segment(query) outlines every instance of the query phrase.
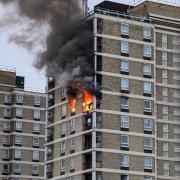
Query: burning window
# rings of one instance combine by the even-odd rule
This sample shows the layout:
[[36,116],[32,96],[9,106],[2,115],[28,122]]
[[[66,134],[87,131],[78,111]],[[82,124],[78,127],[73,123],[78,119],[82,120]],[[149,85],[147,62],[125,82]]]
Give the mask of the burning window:
[[68,98],[69,105],[71,110],[71,113],[75,113],[76,109],[76,97],[73,95],[69,95]]
[[89,111],[93,109],[93,95],[88,91],[84,89],[83,90],[83,112],[85,112]]

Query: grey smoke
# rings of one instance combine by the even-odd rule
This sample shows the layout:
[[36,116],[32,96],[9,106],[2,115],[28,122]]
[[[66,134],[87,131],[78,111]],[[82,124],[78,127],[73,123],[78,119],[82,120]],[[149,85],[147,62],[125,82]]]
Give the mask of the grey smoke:
[[[43,52],[39,53],[35,65],[39,69],[43,69],[41,68],[47,67],[47,76],[54,76],[58,81],[64,85],[78,89],[80,86],[89,87],[93,82],[93,67],[92,34],[90,27],[88,23],[84,18],[79,19],[82,15],[82,10],[80,6],[80,0],[0,0],[0,2],[6,5],[11,3],[15,3],[17,8],[17,13],[22,17],[24,17],[34,21],[37,26],[48,23],[50,30],[48,36],[46,40],[46,48]],[[23,41],[27,38],[27,34],[21,34],[21,36],[17,36],[11,37],[11,40],[26,47],[30,47],[33,46],[32,41]]]

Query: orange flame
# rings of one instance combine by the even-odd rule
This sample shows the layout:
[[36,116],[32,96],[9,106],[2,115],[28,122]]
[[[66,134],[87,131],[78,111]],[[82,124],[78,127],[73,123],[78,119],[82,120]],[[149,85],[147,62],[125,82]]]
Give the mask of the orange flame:
[[74,113],[76,110],[76,100],[74,95],[69,95],[68,98],[69,105],[72,113]]
[[82,90],[83,94],[83,112],[86,112],[92,110],[93,106],[93,95],[88,91],[84,89]]

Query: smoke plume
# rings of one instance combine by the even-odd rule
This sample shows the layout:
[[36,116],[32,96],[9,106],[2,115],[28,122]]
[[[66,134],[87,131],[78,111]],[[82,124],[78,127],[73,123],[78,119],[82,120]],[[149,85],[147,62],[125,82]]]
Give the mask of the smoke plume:
[[[27,23],[27,18],[32,22],[34,26],[39,27],[45,24],[49,24],[49,30],[48,35],[46,41],[46,47],[44,51],[38,54],[37,60],[34,66],[40,69],[47,67],[47,76],[54,76],[59,84],[70,87],[76,89],[83,87],[88,88],[93,84],[93,69],[92,56],[93,52],[92,43],[92,33],[90,27],[88,23],[84,18],[79,19],[82,15],[82,9],[80,5],[82,0],[0,0],[1,3],[5,5],[14,4],[16,8],[16,10],[20,17],[24,17]],[[31,35],[32,31],[29,31],[29,36],[25,33],[20,36],[16,35],[10,37],[10,41],[14,41],[16,43],[28,48],[34,46],[33,42],[36,42],[36,39],[28,39]],[[39,34],[39,38],[42,36]]]

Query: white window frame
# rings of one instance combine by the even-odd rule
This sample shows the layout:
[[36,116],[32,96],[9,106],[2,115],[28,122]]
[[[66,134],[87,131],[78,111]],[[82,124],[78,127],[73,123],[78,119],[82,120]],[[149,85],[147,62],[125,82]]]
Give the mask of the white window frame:
[[[144,169],[152,169],[153,160],[152,157],[144,157]],[[149,161],[148,163],[146,162]]]
[[76,148],[76,138],[74,137],[73,136],[70,140],[70,150],[75,150]]
[[60,131],[61,135],[65,135],[66,133],[66,126],[67,126],[66,122],[64,122],[60,124]]
[[143,84],[144,88],[143,86],[144,92],[144,93],[151,94],[152,92],[152,86],[151,82],[144,82],[144,86]]
[[126,41],[121,41],[121,53],[125,53],[128,54],[129,52],[129,43]]
[[[152,119],[145,118],[144,121],[144,131],[152,131],[152,126],[153,122],[152,124]],[[147,124],[146,121],[150,121],[150,126],[145,125]]]
[[66,168],[65,163],[66,163],[64,159],[60,160],[60,170],[61,172],[65,172],[65,166]]
[[35,160],[39,160],[40,156],[40,154],[39,150],[33,150],[32,155],[32,159]]
[[72,119],[70,122],[70,126],[71,132],[74,131],[76,131],[76,119]]
[[23,112],[23,108],[21,107],[16,107],[16,116],[21,117],[22,117]]
[[[121,60],[121,71],[124,72],[129,72],[129,61],[127,60]],[[125,65],[126,65],[126,66],[125,67]]]
[[3,158],[9,159],[9,149],[3,149],[3,154],[2,152]]
[[[148,75],[151,76],[152,74],[151,70],[152,72],[151,68],[151,64],[144,64],[143,67],[143,73],[144,75]],[[146,67],[148,66],[150,71],[146,71],[147,68],[144,67],[146,66]]]
[[[153,139],[151,138],[144,138],[144,149],[148,150],[152,150],[153,144]],[[149,141],[151,143],[147,145],[146,142]]]
[[16,128],[15,126],[16,130],[17,130],[21,131],[22,129],[22,122],[20,121],[16,121]]
[[[129,147],[129,136],[124,134],[122,134],[121,137],[121,147]],[[125,142],[123,142],[123,138],[126,138],[128,140]]]
[[[40,141],[39,137],[33,137],[33,146],[39,146],[40,145]],[[35,140],[39,139],[38,140],[38,141]]]
[[12,99],[11,94],[5,94],[4,97],[4,103],[11,103]]
[[22,136],[20,135],[15,135],[15,144],[20,144],[18,145],[22,144]]
[[10,121],[4,121],[3,124],[3,130],[9,131],[10,129]]
[[11,109],[9,108],[5,108],[4,111],[4,117],[11,117]]
[[121,128],[129,128],[129,117],[127,116],[123,116],[122,114],[120,121],[121,119]]
[[121,23],[121,34],[124,35],[129,35],[129,24],[125,23]]
[[64,153],[66,149],[66,141],[61,141],[60,146],[61,153]]
[[[147,112],[152,112],[152,105],[151,100],[144,100],[144,111]],[[150,108],[145,107],[145,102],[150,102]]]
[[[120,162],[121,166],[122,167],[129,167],[129,155],[125,154],[122,154],[120,157],[121,164]],[[125,161],[126,159],[126,163]]]
[[[145,39],[151,39],[151,36],[152,36],[152,29],[150,27],[145,27],[143,28],[143,36]],[[149,31],[149,32],[148,31]],[[147,33],[148,32],[148,33]]]
[[42,112],[38,109],[34,109],[34,118],[40,119],[41,113]]
[[16,103],[23,103],[23,95],[19,94],[17,94],[16,97]]
[[[125,97],[122,97],[121,97],[120,101],[120,105],[122,109],[129,109],[129,99]],[[122,98],[127,99],[127,105],[123,104],[122,103],[122,99],[124,99]]]
[[[39,174],[39,165],[35,164],[33,164],[32,167],[32,174]],[[34,169],[35,166],[37,169]]]
[[41,126],[40,123],[33,123],[33,132],[38,133],[40,133]]
[[[13,167],[13,172],[15,172],[19,173],[21,170],[21,164],[17,163],[15,163]],[[17,168],[18,167],[20,168]]]
[[69,164],[70,168],[70,170],[74,170],[75,168],[75,157],[71,157],[73,158],[70,158]]
[[14,149],[14,158],[21,159],[22,155],[22,153],[21,149]]
[[146,57],[151,57],[152,51],[151,46],[149,45],[145,45],[144,43],[143,48],[143,56]]
[[121,90],[129,90],[129,79],[125,78],[121,78]]
[[38,105],[38,107],[41,103],[41,96],[34,96],[34,105]]

